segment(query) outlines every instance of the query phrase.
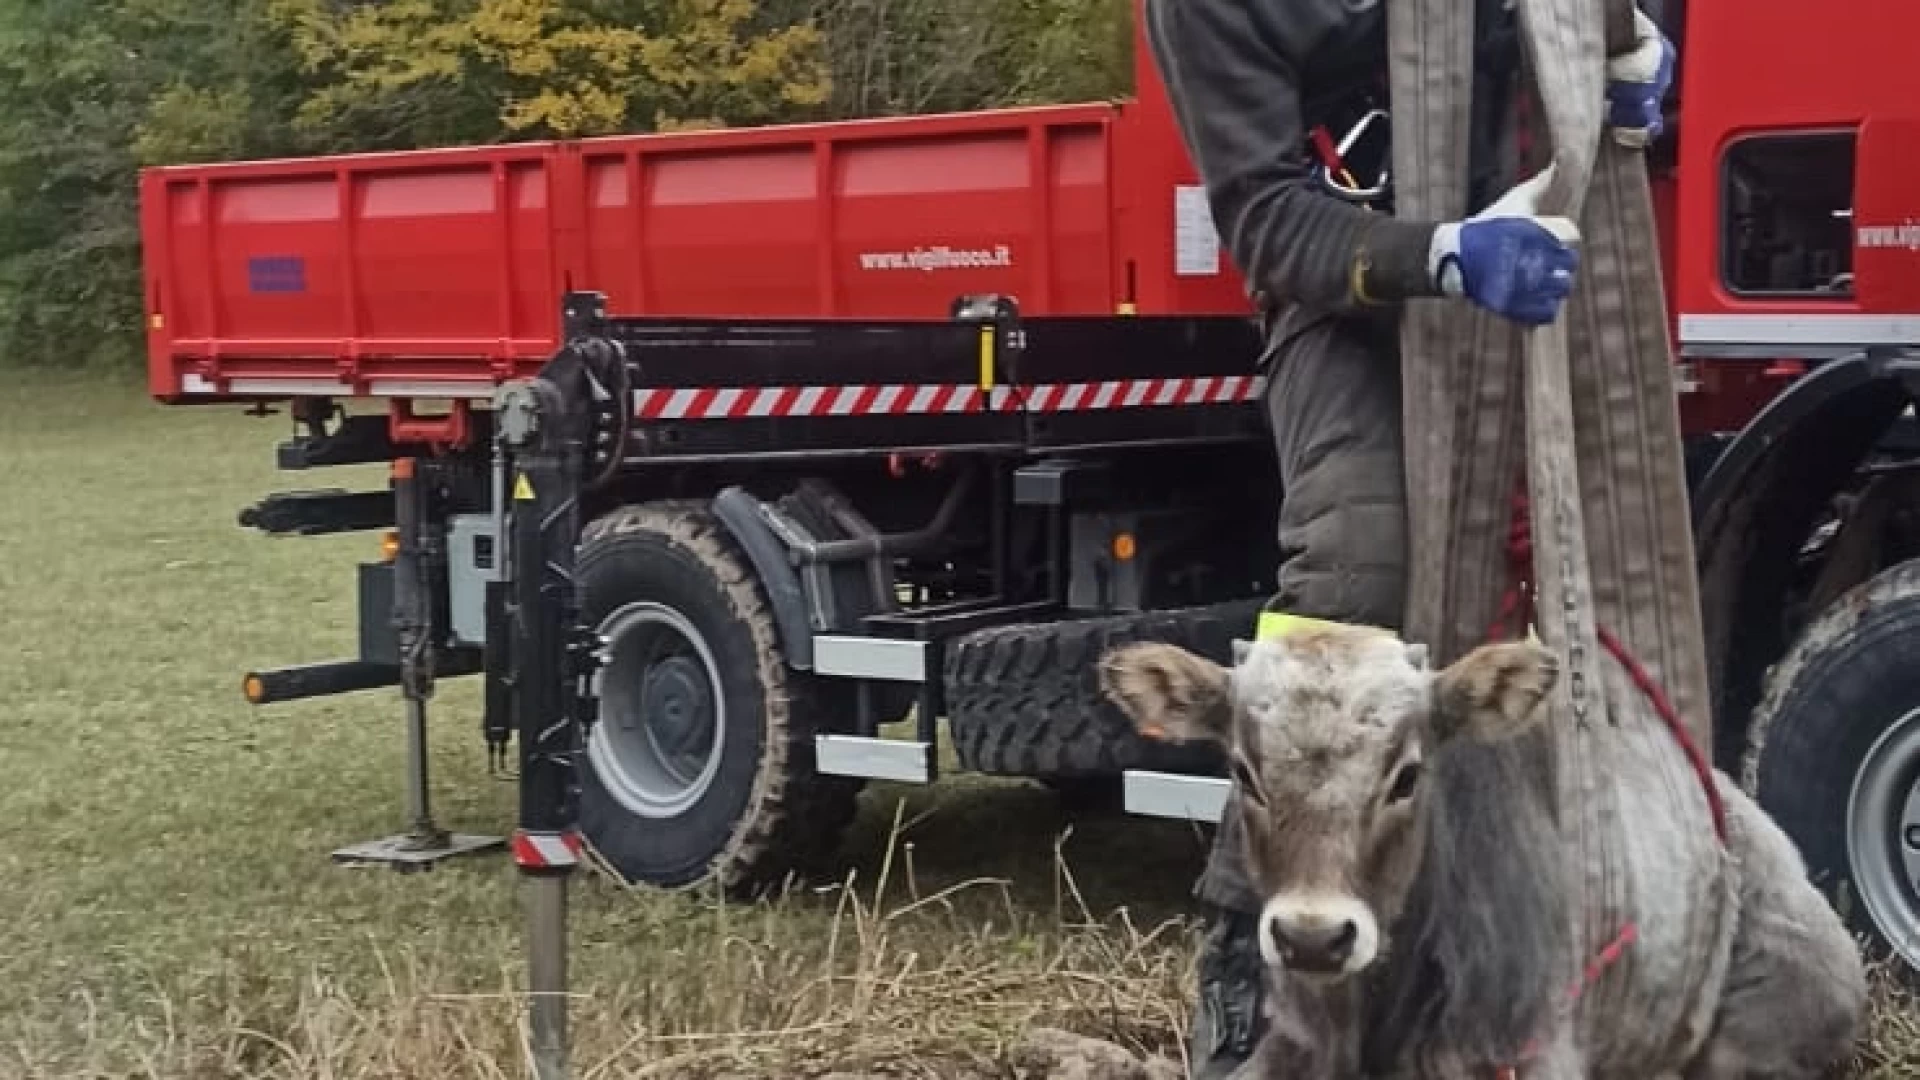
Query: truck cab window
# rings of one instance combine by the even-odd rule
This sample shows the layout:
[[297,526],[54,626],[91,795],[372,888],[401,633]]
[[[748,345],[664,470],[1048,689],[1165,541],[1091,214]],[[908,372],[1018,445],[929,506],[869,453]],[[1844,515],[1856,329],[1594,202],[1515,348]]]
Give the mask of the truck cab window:
[[1852,297],[1852,217],[1856,137],[1851,131],[1749,137],[1730,145],[1725,154],[1723,167],[1722,276],[1728,291],[1754,297],[1817,296],[1844,299]]

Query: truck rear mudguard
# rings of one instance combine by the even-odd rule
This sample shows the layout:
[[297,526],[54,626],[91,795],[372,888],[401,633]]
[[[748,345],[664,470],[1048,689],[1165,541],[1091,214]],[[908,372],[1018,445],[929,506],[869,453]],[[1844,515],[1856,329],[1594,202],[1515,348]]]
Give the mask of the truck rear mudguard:
[[1872,350],[1825,362],[1786,390],[1753,419],[1723,451],[1700,485],[1694,505],[1694,527],[1698,539],[1703,615],[1717,729],[1714,754],[1721,765],[1733,768],[1745,751],[1748,719],[1759,698],[1767,668],[1786,651],[1792,631],[1781,615],[1794,583],[1800,552],[1837,495],[1848,488],[1862,465],[1920,394],[1920,355],[1907,350]]

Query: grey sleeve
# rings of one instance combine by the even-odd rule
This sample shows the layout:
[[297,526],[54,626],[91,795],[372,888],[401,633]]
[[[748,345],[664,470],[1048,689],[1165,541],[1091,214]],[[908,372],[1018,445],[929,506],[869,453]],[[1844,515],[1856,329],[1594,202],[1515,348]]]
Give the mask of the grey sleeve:
[[1438,294],[1426,263],[1434,224],[1403,221],[1344,202],[1312,185],[1304,144],[1297,57],[1319,39],[1340,6],[1302,3],[1295,50],[1258,23],[1248,0],[1147,0],[1147,35],[1189,153],[1202,178],[1222,241],[1252,291],[1272,301],[1339,311]]

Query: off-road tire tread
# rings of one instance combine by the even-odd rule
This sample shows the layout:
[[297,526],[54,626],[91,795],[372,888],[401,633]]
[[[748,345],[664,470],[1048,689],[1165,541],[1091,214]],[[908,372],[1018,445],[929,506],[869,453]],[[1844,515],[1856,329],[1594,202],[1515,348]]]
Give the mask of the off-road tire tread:
[[1741,770],[1741,785],[1791,837],[1808,866],[1811,880],[1839,906],[1855,929],[1878,936],[1858,898],[1842,895],[1851,888],[1844,806],[1860,755],[1883,730],[1846,726],[1881,720],[1889,688],[1911,683],[1912,649],[1896,643],[1920,640],[1920,559],[1892,567],[1848,591],[1816,615],[1769,674],[1763,698],[1754,711]]
[[1262,601],[1250,599],[1222,604],[1092,619],[988,628],[963,637],[948,648],[944,670],[947,714],[958,760],[963,767],[990,774],[1042,778],[1068,778],[1116,774],[1129,768],[1206,773],[1217,769],[1218,752],[1204,748],[1158,743],[1140,736],[1125,715],[1099,692],[1095,664],[1111,647],[1139,640],[1178,644],[1221,663],[1230,663],[1232,639],[1249,634]]
[[722,851],[713,858],[706,880],[692,884],[714,886],[731,895],[749,894],[781,885],[792,876],[804,876],[836,853],[845,830],[855,816],[862,781],[814,772],[813,737],[824,729],[823,688],[816,678],[786,665],[770,603],[748,560],[703,500],[661,500],[619,507],[593,520],[581,532],[581,557],[630,533],[654,533],[694,554],[721,587],[733,614],[747,629],[755,647],[758,680],[763,690],[766,736],[762,760],[742,820]]

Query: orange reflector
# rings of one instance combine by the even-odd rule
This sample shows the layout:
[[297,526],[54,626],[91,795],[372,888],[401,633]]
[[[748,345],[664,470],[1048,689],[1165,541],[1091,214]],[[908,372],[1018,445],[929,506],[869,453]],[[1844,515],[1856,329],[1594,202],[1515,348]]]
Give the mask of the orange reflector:
[[390,562],[395,560],[400,550],[400,539],[397,531],[388,531],[381,537],[380,549],[383,560]]
[[248,675],[244,681],[243,690],[245,697],[250,703],[259,704],[265,695],[265,689],[263,681],[256,675]]
[[391,476],[398,480],[410,480],[415,476],[416,466],[415,458],[407,457],[393,459],[391,466]]
[[1111,545],[1112,554],[1117,561],[1131,561],[1137,553],[1137,545],[1135,537],[1129,533],[1119,533],[1113,537]]

